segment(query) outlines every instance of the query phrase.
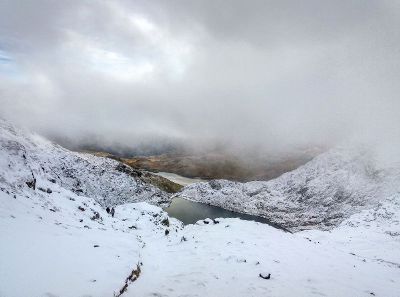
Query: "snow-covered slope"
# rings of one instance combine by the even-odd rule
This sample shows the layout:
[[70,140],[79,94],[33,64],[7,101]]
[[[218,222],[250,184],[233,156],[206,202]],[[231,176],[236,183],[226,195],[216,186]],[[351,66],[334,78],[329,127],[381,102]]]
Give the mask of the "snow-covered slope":
[[[161,249],[155,245],[150,245],[143,251],[142,258],[147,269],[125,296],[227,296],[231,297],[254,296],[283,296],[287,297],[330,296],[334,297],[373,296],[398,297],[400,290],[400,257],[398,251],[400,247],[400,240],[389,240],[388,236],[383,235],[379,237],[372,232],[372,247],[365,235],[357,237],[357,229],[347,228],[346,237],[340,242],[339,236],[331,237],[329,232],[315,232],[289,234],[263,224],[233,219],[220,219],[220,223],[189,225],[179,232],[177,237],[166,240],[165,248]],[[267,280],[260,278],[259,273],[265,276],[271,273],[271,278]],[[382,246],[377,250],[375,243],[379,238]],[[354,245],[351,240],[352,236],[359,239]],[[182,234],[187,241],[179,240]]]
[[313,228],[328,229],[337,225],[351,215],[365,209],[370,209],[377,205],[379,201],[400,191],[400,166],[389,168],[382,168],[371,153],[355,148],[342,147],[331,150],[315,158],[311,161],[295,170],[284,174],[276,179],[266,182],[258,181],[243,183],[221,180],[193,184],[185,187],[178,195],[187,199],[222,207],[227,209],[266,217],[272,221],[292,230],[299,230]]
[[144,182],[132,171],[125,165],[111,159],[96,157],[89,154],[71,152],[37,135],[16,128],[7,122],[0,119],[0,184],[1,190],[12,194],[40,192],[44,195],[50,195],[46,192],[53,191],[54,185],[57,184],[80,195],[91,197],[104,206],[110,206],[129,202],[146,201],[153,203],[161,203],[169,200],[168,194],[151,185]]
[[[115,218],[105,211],[103,206],[144,199],[156,203],[160,201],[164,194],[156,195],[157,191],[135,178],[124,168],[114,169],[119,163],[67,151],[37,136],[26,134],[2,122],[0,160],[0,297],[46,297],[171,296],[217,296],[221,297],[264,296],[290,297],[309,296],[374,296],[399,297],[400,287],[400,194],[396,193],[375,203],[373,207],[354,214],[330,231],[309,230],[291,234],[264,224],[234,219],[205,220],[193,225],[184,226],[177,220],[170,218],[158,207],[145,202],[120,204],[115,207]],[[129,187],[142,190],[130,196]],[[32,173],[37,181],[34,190]]]
[[[239,297],[244,296],[333,296],[374,296],[397,297],[400,289],[400,260],[399,256],[400,240],[393,235],[399,233],[399,224],[391,226],[391,234],[384,233],[373,221],[367,233],[358,226],[344,224],[338,233],[310,231],[290,234],[263,224],[235,219],[219,219],[217,224],[209,220],[184,227],[174,219],[169,219],[160,208],[143,203],[117,205],[114,219],[93,199],[77,195],[56,185],[56,193],[42,198],[35,194],[28,197],[18,195],[12,196],[0,191],[0,232],[1,236],[0,255],[0,296],[9,297],[31,296],[40,297],[58,296],[66,297],[87,296],[98,297],[117,296],[123,291],[122,296],[186,296],[190,297],[201,296]],[[126,280],[132,273],[140,275],[134,282]],[[373,213],[358,215],[358,220],[366,222],[365,218]],[[379,223],[393,221],[380,215]],[[270,280],[261,279],[260,273],[265,276],[271,273]],[[400,213],[399,204],[395,210],[390,203],[392,212]]]
[[1,238],[0,251],[0,296],[5,297],[46,297],[50,296],[75,297],[79,296],[108,297],[118,293],[125,284],[125,280],[133,270],[136,270],[141,261],[141,253],[144,243],[141,237],[141,232],[150,233],[156,238],[163,238],[165,227],[161,223],[166,217],[160,208],[145,203],[131,204],[117,207],[114,219],[96,202],[91,198],[79,196],[56,185],[54,185],[55,192],[46,196],[40,196],[36,194],[12,196],[0,191],[0,234]]
[[307,230],[296,234],[307,237],[315,241],[325,242],[329,245],[346,252],[356,257],[396,267],[400,270],[400,192],[380,201],[373,209],[367,209],[353,215],[344,221],[337,227],[329,231]]
[[[140,266],[140,251],[144,244],[138,229],[162,238],[166,227],[160,223],[167,218],[160,208],[143,203],[129,205],[129,202],[145,201],[156,204],[168,201],[169,196],[157,188],[142,181],[140,176],[134,176],[137,172],[114,160],[69,151],[33,133],[16,128],[4,120],[0,121],[0,296],[72,296],[114,296],[125,284],[125,280],[133,270]],[[116,218],[106,212],[105,206],[116,206]]]

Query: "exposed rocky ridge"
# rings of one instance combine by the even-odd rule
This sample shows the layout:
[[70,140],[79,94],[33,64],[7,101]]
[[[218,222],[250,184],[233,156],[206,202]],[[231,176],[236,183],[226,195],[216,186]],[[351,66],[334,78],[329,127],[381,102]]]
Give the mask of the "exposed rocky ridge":
[[188,199],[213,205],[240,212],[263,216],[274,222],[292,230],[301,230],[313,228],[328,229],[339,224],[353,214],[365,209],[372,208],[378,204],[380,200],[400,191],[400,167],[382,168],[375,160],[373,154],[354,147],[341,147],[329,151],[315,158],[300,168],[284,174],[276,179],[265,182],[261,181],[242,183],[223,180],[215,180],[186,186],[178,195]]
[[16,128],[4,120],[0,120],[0,183],[3,191],[11,193],[19,193],[25,188],[30,187],[33,192],[39,188],[51,191],[51,185],[55,183],[79,195],[92,197],[103,206],[115,205],[129,202],[146,201],[156,204],[170,201],[169,195],[163,191],[145,181],[139,173],[127,170],[121,170],[122,166],[126,166],[115,160],[98,157],[85,153],[72,152],[37,135]]
[[146,183],[150,184],[168,193],[175,193],[181,190],[183,186],[161,176],[142,170],[132,168],[131,166],[120,163],[116,168],[116,170],[123,172],[136,178],[139,178]]

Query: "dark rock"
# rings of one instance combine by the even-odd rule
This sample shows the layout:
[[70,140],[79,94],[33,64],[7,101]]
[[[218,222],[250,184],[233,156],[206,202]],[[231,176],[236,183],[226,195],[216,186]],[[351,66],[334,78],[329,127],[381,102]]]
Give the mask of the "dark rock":
[[169,227],[170,225],[169,219],[168,218],[164,218],[161,222],[162,225]]
[[85,210],[83,207],[79,206],[78,205],[78,209],[82,211],[86,211]]
[[119,292],[120,294],[117,296],[121,296],[125,291],[126,293],[127,287],[128,289],[128,285],[126,282],[125,285],[121,288]]
[[139,171],[134,169],[129,166],[126,165],[122,163],[119,163],[116,167],[115,169],[118,171],[122,172],[135,178],[143,176],[141,175],[143,174]]
[[260,277],[267,280],[268,279],[270,279],[271,275],[270,273],[266,274],[260,273],[259,276]]
[[212,189],[217,190],[221,190],[222,188],[221,184],[217,181],[216,180],[213,180],[209,181],[209,184]]
[[169,234],[169,230],[167,228],[165,231],[165,235],[168,235]]
[[94,216],[91,217],[91,220],[97,220],[101,219],[101,217],[99,213],[97,211],[96,213],[95,211]]
[[34,191],[36,188],[36,178],[33,177],[33,180],[26,182],[26,183],[28,187],[33,189]]

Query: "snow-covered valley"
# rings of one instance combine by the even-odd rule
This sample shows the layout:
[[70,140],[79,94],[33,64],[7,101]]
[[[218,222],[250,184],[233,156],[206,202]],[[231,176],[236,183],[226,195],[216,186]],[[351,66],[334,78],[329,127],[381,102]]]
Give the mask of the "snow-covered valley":
[[[55,296],[258,296],[400,296],[400,196],[398,186],[399,177],[397,168],[377,170],[365,155],[346,154],[342,151],[320,156],[309,163],[270,182],[253,182],[244,184],[222,181],[192,184],[184,188],[180,195],[192,200],[200,201],[243,212],[267,216],[297,232],[291,234],[264,224],[236,219],[202,220],[195,224],[185,226],[177,220],[169,217],[159,206],[169,202],[170,196],[142,180],[131,171],[116,161],[68,151],[34,134],[16,128],[1,120],[0,125],[0,297]],[[106,207],[115,207],[115,217],[106,211]]]

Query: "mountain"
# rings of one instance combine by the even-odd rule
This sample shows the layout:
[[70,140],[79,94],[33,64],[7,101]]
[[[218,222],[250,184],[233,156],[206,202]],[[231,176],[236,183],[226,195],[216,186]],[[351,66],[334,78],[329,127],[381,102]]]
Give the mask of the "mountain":
[[16,128],[4,120],[0,120],[0,178],[1,190],[13,194],[20,194],[39,190],[45,195],[54,189],[56,184],[79,195],[94,198],[101,206],[112,206],[129,202],[147,201],[156,204],[169,202],[169,195],[158,188],[144,181],[146,175],[112,159],[96,157],[90,154],[72,152],[37,135]]
[[[328,180],[336,179],[338,184],[346,183],[338,178],[344,174],[359,198],[369,202],[346,213],[347,217],[337,227],[331,226],[329,231],[311,229],[303,232],[288,233],[265,224],[231,218],[199,221],[195,224],[185,226],[177,220],[170,217],[157,205],[169,200],[168,195],[142,180],[139,172],[126,167],[117,161],[69,151],[50,142],[37,135],[14,127],[6,122],[0,121],[0,296],[9,297],[33,296],[37,297],[116,296],[128,297],[139,296],[222,296],[236,297],[247,296],[374,296],[397,297],[400,290],[400,194],[389,189],[396,186],[396,169],[365,172],[367,156],[350,155],[341,151],[328,153],[297,170],[268,183],[270,185],[281,185],[285,189],[306,184],[311,187],[310,180],[289,183],[290,180],[304,178],[300,174],[308,174],[316,179],[312,193],[327,193]],[[195,190],[213,186],[218,196],[218,184],[229,183],[232,194],[245,184],[217,181],[194,185]],[[317,197],[310,198],[309,211],[314,213],[318,211]],[[361,189],[370,180],[375,182],[363,191],[369,195],[363,198]],[[115,216],[105,211],[108,206],[115,207]],[[293,194],[289,199],[301,194]]]
[[[114,160],[81,153],[72,152],[53,143],[36,134],[15,127],[4,120],[0,120],[0,232],[1,236],[0,255],[0,296],[14,297],[27,296],[117,296],[133,278],[127,279],[130,275],[140,272],[140,252],[144,244],[137,229],[144,229],[143,233],[156,238],[163,238],[167,226],[161,222],[168,221],[168,216],[158,207],[143,203],[130,203],[144,201],[157,205],[169,202],[169,195],[143,180],[142,172],[136,171]],[[108,213],[105,207],[115,207],[115,217]],[[182,225],[176,221],[176,229]],[[171,220],[170,227],[174,226]]]
[[367,150],[354,146],[343,146],[331,150],[316,157],[306,164],[275,179],[266,182],[258,181],[243,183],[221,180],[216,180],[188,185],[178,195],[187,199],[221,207],[231,210],[265,217],[274,222],[292,230],[301,230],[315,228],[326,230],[338,225],[348,217],[365,209],[372,209],[383,199],[400,192],[400,168],[399,164],[388,167],[382,167],[374,154]]

